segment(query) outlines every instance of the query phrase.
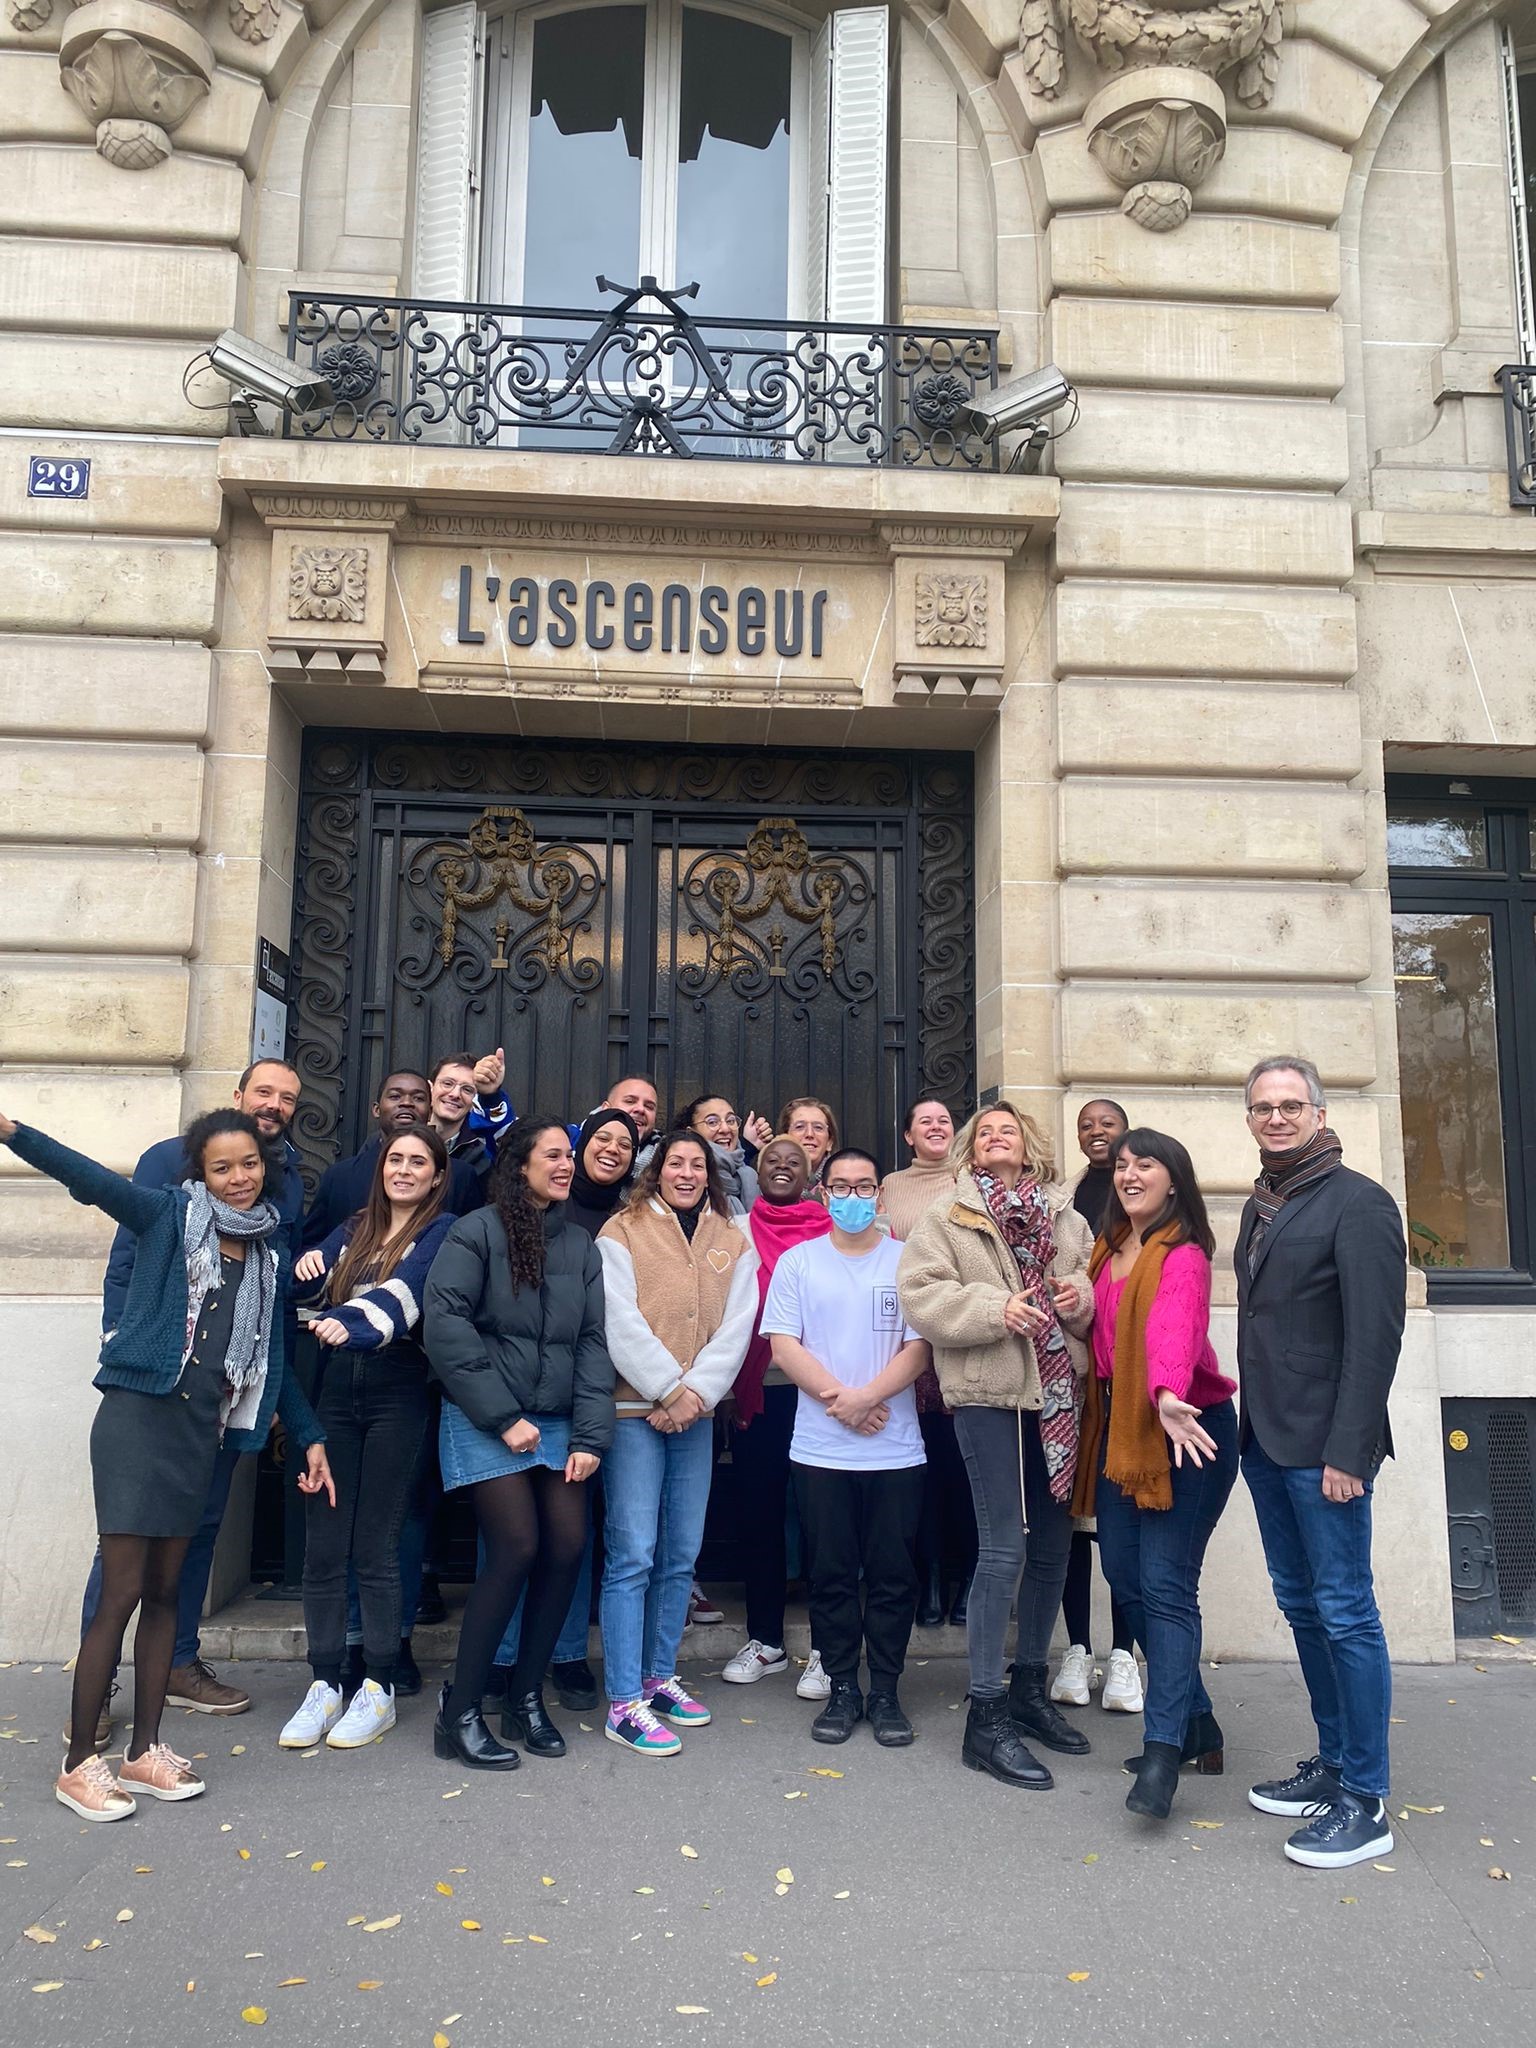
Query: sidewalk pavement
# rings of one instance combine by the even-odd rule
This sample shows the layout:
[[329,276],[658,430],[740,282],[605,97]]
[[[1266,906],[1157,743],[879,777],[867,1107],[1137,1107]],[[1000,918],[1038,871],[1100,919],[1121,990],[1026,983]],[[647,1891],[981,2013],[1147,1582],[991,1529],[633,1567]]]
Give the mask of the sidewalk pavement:
[[788,1675],[736,1689],[690,1667],[717,1719],[673,1761],[641,1761],[602,1740],[600,1714],[558,1714],[572,1751],[495,1780],[434,1760],[429,1740],[434,1676],[393,1733],[361,1753],[282,1754],[274,1740],[305,1679],[291,1663],[237,1666],[255,1710],[235,1719],[172,1714],[164,1731],[175,1748],[206,1758],[208,1796],[109,1826],[81,1824],[51,1797],[69,1679],[55,1667],[0,1669],[0,1883],[5,1901],[0,2036],[7,2048],[197,2048],[223,2043],[538,2044],[641,2048],[747,2040],[753,2047],[1040,2043],[1067,2048],[1385,2044],[1411,2034],[1418,2047],[1530,2039],[1536,1987],[1536,1666],[1408,1668],[1397,1673],[1395,1852],[1341,1874],[1300,1870],[1280,1854],[1287,1825],[1246,1806],[1249,1778],[1285,1770],[1312,1746],[1302,1690],[1290,1666],[1226,1666],[1208,1679],[1228,1738],[1226,1776],[1183,1779],[1172,1820],[1158,1827],[1125,1814],[1120,1760],[1139,1749],[1139,1720],[1083,1710],[1093,1756],[1058,1760],[1054,1795],[1014,1792],[959,1766],[964,1666],[933,1658],[910,1667],[903,1692],[920,1734],[911,1751],[881,1752],[864,1727],[841,1749],[814,1745]]

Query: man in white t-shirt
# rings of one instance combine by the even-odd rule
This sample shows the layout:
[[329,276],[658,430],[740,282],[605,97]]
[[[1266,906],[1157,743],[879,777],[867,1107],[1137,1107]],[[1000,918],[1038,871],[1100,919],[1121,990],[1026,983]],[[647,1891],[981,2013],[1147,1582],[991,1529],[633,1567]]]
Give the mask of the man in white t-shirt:
[[[844,1743],[865,1715],[882,1746],[907,1746],[915,1737],[897,1695],[918,1594],[916,1550],[925,1457],[913,1386],[929,1360],[929,1346],[903,1322],[895,1281],[902,1248],[876,1222],[879,1170],[872,1156],[857,1147],[833,1152],[823,1172],[832,1233],[790,1248],[777,1262],[760,1323],[776,1365],[800,1388],[790,1457],[806,1553],[812,1635],[831,1683],[830,1697],[811,1727],[816,1741]],[[860,1653],[867,1654],[870,1690],[866,1704],[859,1685]]]

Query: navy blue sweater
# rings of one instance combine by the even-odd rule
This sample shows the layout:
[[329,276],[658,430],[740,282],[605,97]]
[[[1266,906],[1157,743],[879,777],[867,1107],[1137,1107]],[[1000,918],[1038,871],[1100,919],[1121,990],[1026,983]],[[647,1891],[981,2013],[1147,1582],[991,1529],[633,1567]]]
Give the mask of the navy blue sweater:
[[[119,1322],[102,1343],[96,1387],[123,1387],[154,1395],[169,1395],[181,1376],[186,1348],[188,1297],[184,1234],[188,1196],[182,1187],[142,1187],[22,1124],[8,1142],[18,1157],[60,1183],[81,1205],[98,1207],[136,1235],[136,1253]],[[247,1255],[270,1259],[277,1273],[278,1317],[257,1419],[251,1430],[226,1429],[224,1443],[239,1450],[257,1450],[265,1443],[275,1409],[302,1448],[324,1440],[324,1435],[296,1379],[284,1371],[280,1324],[287,1277],[276,1242],[272,1240],[250,1244]]]
[[341,1303],[322,1303],[327,1278],[350,1238],[345,1226],[332,1233],[318,1249],[325,1262],[323,1274],[313,1282],[293,1281],[297,1298],[316,1300],[316,1314],[338,1320],[349,1333],[345,1350],[376,1351],[412,1338],[420,1323],[427,1276],[441,1244],[456,1218],[443,1213],[411,1243],[386,1282],[365,1284]]

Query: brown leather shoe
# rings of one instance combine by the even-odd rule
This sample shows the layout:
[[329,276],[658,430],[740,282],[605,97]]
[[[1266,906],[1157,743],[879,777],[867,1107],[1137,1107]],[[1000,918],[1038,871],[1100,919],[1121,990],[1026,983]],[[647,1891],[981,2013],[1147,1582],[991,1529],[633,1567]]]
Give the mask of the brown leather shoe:
[[199,1658],[188,1665],[174,1668],[169,1675],[165,1705],[221,1716],[235,1715],[248,1711],[251,1704],[249,1695],[236,1687],[221,1682],[211,1668]]
[[[94,1735],[94,1747],[99,1755],[109,1748],[113,1726],[112,1703],[118,1689],[114,1683],[110,1688],[100,1713]],[[72,1719],[67,1720],[63,1732],[63,1739],[66,1745],[73,1746]]]

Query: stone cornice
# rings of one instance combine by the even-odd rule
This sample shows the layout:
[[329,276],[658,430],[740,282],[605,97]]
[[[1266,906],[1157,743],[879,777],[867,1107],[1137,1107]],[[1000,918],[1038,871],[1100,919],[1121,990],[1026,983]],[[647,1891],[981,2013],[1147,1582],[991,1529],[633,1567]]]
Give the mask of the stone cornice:
[[1536,518],[1512,509],[1508,514],[1449,514],[1361,510],[1356,513],[1356,542],[1359,555],[1371,564],[1378,576],[1444,576],[1448,573],[1469,577],[1523,579],[1536,578]]

